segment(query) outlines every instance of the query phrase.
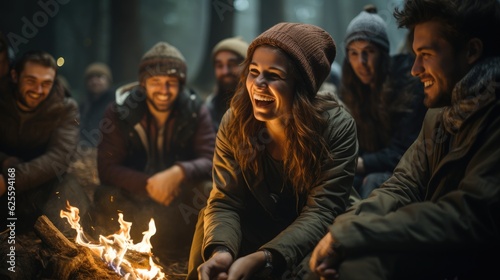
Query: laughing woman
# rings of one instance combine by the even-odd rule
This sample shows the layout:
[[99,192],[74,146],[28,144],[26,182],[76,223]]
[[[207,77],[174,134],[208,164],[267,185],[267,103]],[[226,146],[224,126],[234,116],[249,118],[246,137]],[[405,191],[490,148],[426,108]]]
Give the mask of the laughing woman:
[[335,43],[329,34],[317,26],[295,23],[280,23],[261,34],[249,46],[247,59],[244,63],[239,88],[231,102],[230,110],[224,116],[218,133],[214,158],[213,189],[208,199],[207,207],[201,212],[191,251],[188,279],[235,279],[280,278],[285,275],[294,278],[303,278],[308,267],[304,260],[327,230],[334,218],[345,210],[353,181],[357,151],[357,140],[354,121],[330,94],[322,93],[318,94],[318,90],[328,74],[336,53]]

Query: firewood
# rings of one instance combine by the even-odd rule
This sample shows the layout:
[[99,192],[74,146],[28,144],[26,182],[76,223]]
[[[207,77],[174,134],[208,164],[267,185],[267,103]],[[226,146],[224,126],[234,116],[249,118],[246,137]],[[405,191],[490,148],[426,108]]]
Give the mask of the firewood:
[[90,249],[82,246],[77,246],[81,255],[85,255],[84,261],[79,269],[73,275],[72,280],[85,280],[89,279],[116,280],[122,279],[123,278],[110,268],[108,266],[103,260],[93,254]]
[[34,230],[37,235],[44,243],[57,252],[69,257],[73,257],[77,255],[78,251],[75,244],[67,239],[54,225],[46,215],[41,215],[37,220],[34,226]]
[[70,279],[71,275],[75,274],[75,272],[79,270],[80,266],[84,263],[83,261],[84,257],[80,254],[74,257],[70,257],[63,255],[53,255],[49,260],[45,273],[50,279]]
[[127,259],[131,264],[133,268],[138,269],[144,269],[148,270],[152,268],[150,264],[149,259],[152,254],[150,253],[145,253],[139,252],[132,250],[128,250],[125,254],[125,259]]
[[[87,247],[75,244],[63,235],[46,216],[40,216],[36,222],[34,228],[35,233],[42,240],[43,248],[40,252],[42,259],[45,259],[45,268],[42,274],[46,279],[76,280],[91,279],[114,280],[121,279],[121,276],[117,273],[98,256]],[[140,252],[133,250],[128,250],[125,254],[125,259],[130,263],[131,268],[121,264],[120,269],[123,276],[127,275],[127,279],[131,280],[138,279],[133,269],[151,269],[149,261],[153,254]]]
[[120,276],[113,271],[100,259],[96,260],[89,249],[85,247],[78,246],[66,238],[53,224],[47,217],[42,215],[37,220],[34,227],[35,233],[43,242],[46,245],[47,249],[44,255],[48,260],[47,265],[42,275],[49,279],[73,280],[82,279],[89,279],[88,276],[91,275],[93,279],[119,280]]

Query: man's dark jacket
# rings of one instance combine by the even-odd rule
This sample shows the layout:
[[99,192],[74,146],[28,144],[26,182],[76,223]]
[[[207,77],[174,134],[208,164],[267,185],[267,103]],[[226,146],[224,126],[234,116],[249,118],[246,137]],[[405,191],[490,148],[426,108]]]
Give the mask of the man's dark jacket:
[[24,112],[18,109],[14,93],[16,89],[12,86],[9,91],[0,94],[0,162],[4,168],[11,166],[16,168],[15,186],[17,192],[23,192],[41,185],[53,179],[60,178],[66,171],[76,153],[76,146],[78,141],[79,125],[79,117],[78,106],[75,100],[71,98],[61,85],[56,80],[48,97],[32,112]]
[[[141,122],[149,113],[146,101],[146,96],[141,87],[133,84],[118,89],[117,100],[107,107],[101,127],[103,138],[98,147],[98,170],[101,183],[125,189],[133,194],[146,195],[147,179],[152,175],[146,171],[148,162],[147,142],[148,136]],[[180,92],[165,128],[163,154],[163,165],[167,168],[175,164],[179,165],[185,173],[185,183],[207,180],[211,179],[212,161],[215,143],[215,136],[209,112],[203,105],[199,96],[187,90]],[[153,172],[159,172],[164,170],[153,170]]]

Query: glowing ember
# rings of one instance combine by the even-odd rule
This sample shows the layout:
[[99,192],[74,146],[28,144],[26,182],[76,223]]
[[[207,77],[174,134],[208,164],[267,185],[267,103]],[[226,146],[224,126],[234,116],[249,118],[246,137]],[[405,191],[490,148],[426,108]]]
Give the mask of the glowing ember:
[[[91,243],[85,235],[83,230],[80,224],[79,209],[72,206],[67,201],[67,207],[68,211],[61,210],[60,214],[61,218],[66,218],[71,226],[77,233],[75,240],[77,244],[87,247],[96,255],[101,258],[115,271],[125,279],[134,279],[155,280],[166,279],[161,267],[154,263],[152,258],[150,238],[157,232],[153,218],[149,223],[149,229],[143,233],[143,240],[135,245],[130,237],[130,230],[132,223],[123,220],[123,213],[118,213],[119,219],[120,229],[115,233],[106,237],[99,235],[99,244]],[[145,264],[137,260],[146,259]]]

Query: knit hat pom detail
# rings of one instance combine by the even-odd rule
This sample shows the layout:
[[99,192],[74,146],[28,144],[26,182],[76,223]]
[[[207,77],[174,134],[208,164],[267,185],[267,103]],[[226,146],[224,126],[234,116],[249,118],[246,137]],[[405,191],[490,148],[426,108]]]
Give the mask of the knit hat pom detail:
[[352,19],[347,28],[345,37],[344,42],[346,49],[352,42],[361,40],[371,42],[379,46],[384,50],[389,51],[390,46],[387,33],[387,26],[383,19],[377,14],[377,8],[373,5],[366,5],[364,10],[353,19]]

